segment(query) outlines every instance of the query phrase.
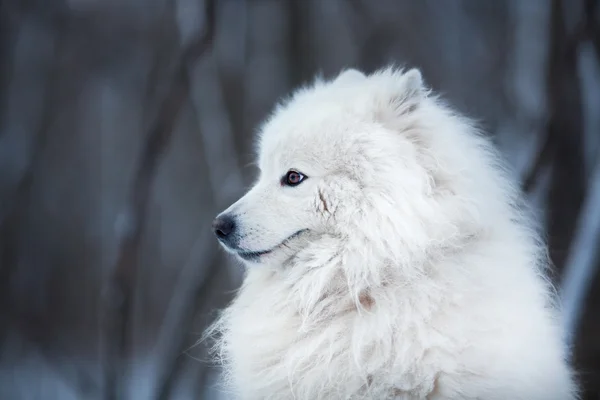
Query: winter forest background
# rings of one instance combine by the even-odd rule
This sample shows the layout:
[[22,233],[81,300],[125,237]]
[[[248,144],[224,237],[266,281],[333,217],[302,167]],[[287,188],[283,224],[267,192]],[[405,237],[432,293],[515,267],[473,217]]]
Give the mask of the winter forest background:
[[224,306],[241,280],[242,271],[221,252],[209,229],[213,217],[246,189],[256,173],[252,166],[254,129],[282,94],[319,73],[328,77],[351,65],[370,72],[390,62],[420,67],[428,84],[442,92],[457,108],[481,122],[509,160],[544,223],[567,314],[565,328],[573,333],[574,359],[588,399],[600,399],[600,278],[597,273],[600,238],[600,12],[598,0],[0,0],[0,399],[225,399],[212,385],[219,371],[207,364],[203,346],[192,347],[217,308]]

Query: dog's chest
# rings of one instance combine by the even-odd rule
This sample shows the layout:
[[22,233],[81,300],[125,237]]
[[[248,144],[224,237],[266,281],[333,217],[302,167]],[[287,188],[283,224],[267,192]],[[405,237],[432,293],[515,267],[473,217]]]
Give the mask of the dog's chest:
[[[420,377],[421,372],[409,367],[397,369],[395,365],[399,343],[393,333],[378,325],[377,318],[361,315],[353,302],[348,298],[330,299],[320,306],[318,317],[303,315],[293,298],[275,282],[265,279],[245,286],[228,311],[229,317],[226,333],[226,351],[229,362],[228,369],[237,387],[243,388],[249,398],[277,398],[276,395],[289,397],[291,390],[298,399],[345,398],[386,398],[390,392],[401,389],[378,382],[390,382],[390,373],[405,383],[405,390],[427,392],[429,384]],[[415,360],[424,350],[417,346],[410,346],[411,354],[403,354],[407,361]]]

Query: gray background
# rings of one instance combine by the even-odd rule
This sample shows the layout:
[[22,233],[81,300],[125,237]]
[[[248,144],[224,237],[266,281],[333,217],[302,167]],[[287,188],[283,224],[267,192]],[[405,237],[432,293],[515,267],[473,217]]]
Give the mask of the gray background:
[[[241,269],[224,256],[210,232],[211,218],[249,187],[256,171],[252,166],[254,130],[278,98],[319,72],[328,78],[344,67],[355,66],[368,72],[392,62],[421,68],[427,83],[440,92],[457,108],[480,122],[505,154],[543,221],[568,313],[565,329],[573,333],[574,359],[584,385],[586,399],[600,399],[600,281],[595,273],[600,229],[600,16],[596,0],[376,0],[217,0],[214,16],[208,15],[205,0],[0,0],[0,399],[158,399],[219,398],[212,384],[218,371],[207,364],[203,346],[192,347],[216,309],[224,305],[241,279]],[[204,33],[213,21],[212,46],[178,70],[183,50]],[[147,152],[148,134],[170,111],[174,128],[160,128],[168,140]],[[162,112],[174,78],[185,77],[179,107]],[[145,193],[135,189],[137,168],[150,185],[148,194],[131,203],[131,193]],[[139,167],[144,153],[156,162],[156,168]]]

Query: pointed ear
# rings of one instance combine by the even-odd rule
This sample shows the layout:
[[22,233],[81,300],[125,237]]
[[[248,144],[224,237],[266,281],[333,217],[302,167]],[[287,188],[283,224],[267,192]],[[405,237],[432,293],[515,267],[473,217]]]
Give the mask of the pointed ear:
[[339,74],[335,80],[335,84],[342,84],[342,85],[354,83],[359,82],[367,78],[362,72],[352,68],[348,69],[344,70]]
[[420,102],[425,96],[425,92],[423,80],[421,72],[417,68],[411,69],[403,75],[404,85],[404,99],[407,101]]
[[381,90],[377,104],[377,113],[378,117],[388,122],[395,121],[397,117],[410,114],[416,110],[427,95],[427,91],[424,85],[421,72],[418,69],[414,68],[404,73],[397,70],[388,69],[381,72],[377,77]]

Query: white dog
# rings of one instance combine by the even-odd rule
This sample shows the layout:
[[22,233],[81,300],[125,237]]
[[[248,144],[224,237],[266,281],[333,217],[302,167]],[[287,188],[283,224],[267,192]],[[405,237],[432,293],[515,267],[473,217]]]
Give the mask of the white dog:
[[355,70],[346,70],[332,81],[319,81],[297,92],[277,109],[261,129],[259,148],[260,179],[248,193],[216,218],[213,228],[223,246],[246,263],[247,274],[238,295],[207,333],[216,339],[217,356],[224,368],[224,382],[239,399],[308,400],[331,399],[466,399],[499,400],[570,400],[578,397],[559,327],[559,312],[554,293],[545,276],[546,259],[544,248],[521,205],[518,191],[510,181],[490,143],[469,122],[446,107],[424,87],[419,70],[404,72],[390,68],[367,76]]

